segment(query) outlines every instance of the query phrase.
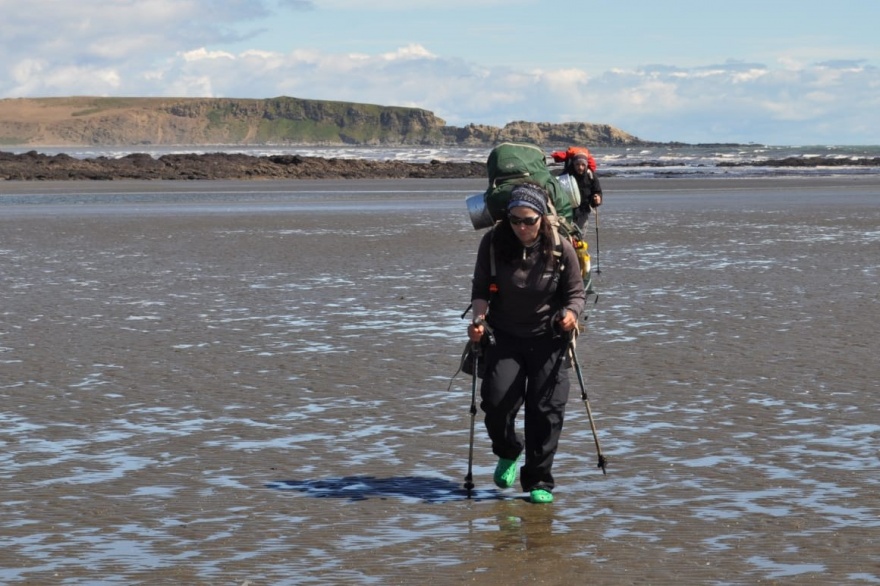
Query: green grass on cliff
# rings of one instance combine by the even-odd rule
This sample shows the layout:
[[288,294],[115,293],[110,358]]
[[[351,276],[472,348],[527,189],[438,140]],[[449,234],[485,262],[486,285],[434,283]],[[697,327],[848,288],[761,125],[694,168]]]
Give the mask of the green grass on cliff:
[[277,119],[275,120],[263,120],[259,125],[256,137],[257,142],[265,142],[269,143],[283,141],[311,142],[315,143],[336,142],[340,140],[338,127],[310,120],[299,120]]

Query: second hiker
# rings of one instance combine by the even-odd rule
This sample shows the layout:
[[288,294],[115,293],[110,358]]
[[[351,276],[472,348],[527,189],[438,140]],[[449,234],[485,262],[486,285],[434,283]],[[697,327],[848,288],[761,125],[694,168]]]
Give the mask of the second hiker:
[[582,231],[588,219],[591,211],[601,205],[603,201],[603,195],[601,185],[596,172],[596,162],[587,148],[579,147],[570,147],[565,151],[557,151],[551,154],[556,162],[564,162],[563,173],[570,175],[575,181],[580,192],[580,205],[573,210],[574,222]]

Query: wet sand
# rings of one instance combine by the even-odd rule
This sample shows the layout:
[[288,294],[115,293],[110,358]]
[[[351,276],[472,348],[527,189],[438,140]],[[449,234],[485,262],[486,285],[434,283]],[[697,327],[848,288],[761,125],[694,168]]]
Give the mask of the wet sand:
[[462,489],[468,450],[470,380],[460,374],[446,391],[462,347],[470,274],[479,234],[471,228],[463,199],[484,186],[475,180],[260,182],[0,183],[0,263],[4,282],[0,320],[0,581],[9,584],[406,584],[427,580],[439,584],[673,584],[870,584],[880,582],[880,441],[876,322],[880,306],[880,180],[861,177],[812,180],[603,180],[608,202],[588,232],[600,295],[579,348],[594,417],[609,466],[603,477],[579,390],[573,392],[556,467],[556,503],[531,506],[521,493],[492,486],[493,456],[478,418],[472,499]]

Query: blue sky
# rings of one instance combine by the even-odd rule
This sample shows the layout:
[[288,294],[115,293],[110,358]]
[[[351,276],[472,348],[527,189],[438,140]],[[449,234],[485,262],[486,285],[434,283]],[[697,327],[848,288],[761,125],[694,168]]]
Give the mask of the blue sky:
[[266,98],[280,95],[426,108],[455,127],[472,123],[499,126],[514,121],[607,123],[647,140],[695,142],[753,142],[777,145],[836,144],[880,144],[880,45],[875,28],[880,20],[880,3],[873,0],[741,0],[721,3],[702,0],[584,0],[561,2],[529,0],[79,0],[0,0],[0,98],[78,95]]

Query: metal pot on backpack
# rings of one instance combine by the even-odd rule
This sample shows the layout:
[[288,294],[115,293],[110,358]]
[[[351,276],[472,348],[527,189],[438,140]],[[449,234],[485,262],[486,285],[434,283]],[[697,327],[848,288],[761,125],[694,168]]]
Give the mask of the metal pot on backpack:
[[475,230],[491,227],[495,223],[489,212],[485,202],[484,193],[479,193],[467,197],[466,202],[471,221]]
[[579,207],[581,202],[581,195],[580,190],[574,177],[569,174],[562,174],[556,177],[571,203],[572,210]]

